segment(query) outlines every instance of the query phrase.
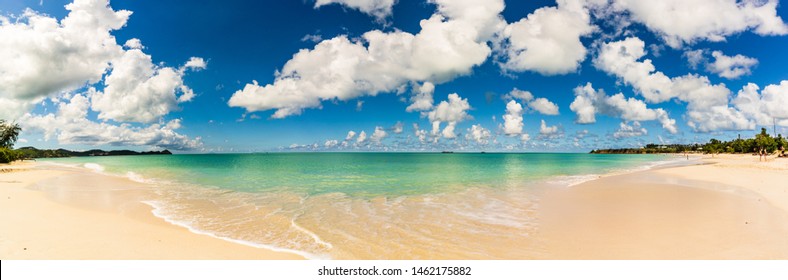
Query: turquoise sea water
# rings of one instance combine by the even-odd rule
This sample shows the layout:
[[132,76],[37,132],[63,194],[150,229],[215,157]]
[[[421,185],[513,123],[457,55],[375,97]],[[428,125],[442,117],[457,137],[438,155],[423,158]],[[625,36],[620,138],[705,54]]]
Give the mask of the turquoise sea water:
[[458,187],[479,186],[497,187],[522,185],[559,176],[572,176],[609,173],[613,171],[636,168],[666,158],[658,155],[605,155],[549,153],[505,154],[456,153],[452,154],[424,153],[273,153],[269,154],[206,154],[194,155],[91,157],[52,159],[48,161],[76,164],[94,163],[103,167],[105,172],[122,175],[128,172],[133,172],[147,178],[161,179],[244,192],[262,192],[284,189],[305,194],[342,193],[355,196],[391,196],[439,192]]
[[[544,153],[509,154],[499,153],[272,153],[268,154],[205,154],[199,155],[88,157],[43,160],[126,177],[150,184],[158,196],[146,202],[155,208],[154,213],[172,223],[189,228],[193,231],[248,245],[295,252],[310,258],[366,258],[379,259],[402,258],[538,258],[539,242],[532,237],[538,229],[538,218],[533,214],[538,207],[539,189],[548,186],[567,186],[611,172],[641,169],[673,158],[657,155],[608,155]],[[521,250],[511,250],[511,243],[521,244]]]

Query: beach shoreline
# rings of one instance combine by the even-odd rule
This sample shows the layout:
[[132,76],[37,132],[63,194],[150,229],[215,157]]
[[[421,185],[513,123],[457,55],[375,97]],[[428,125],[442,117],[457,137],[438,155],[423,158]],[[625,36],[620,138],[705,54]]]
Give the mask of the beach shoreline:
[[788,159],[774,158],[761,163],[757,156],[724,154],[713,156],[705,155],[690,164],[675,166],[668,165],[656,166],[647,170],[601,177],[569,188],[553,190],[543,201],[542,222],[544,226],[542,236],[550,249],[549,259],[788,259],[788,214]]
[[[242,260],[276,259],[280,260],[303,259],[300,255],[246,246],[191,232],[187,229],[168,223],[152,214],[152,207],[134,199],[144,196],[145,189],[127,189],[136,187],[133,181],[119,177],[75,171],[29,162],[0,166],[6,172],[0,173],[0,195],[3,201],[0,205],[0,223],[4,226],[0,233],[0,259],[26,259],[131,260],[163,260],[167,259],[182,260],[204,260],[219,259]],[[69,193],[78,193],[90,190],[78,190],[67,193],[57,191],[58,186],[51,186],[53,190],[41,190],[37,183],[76,174],[78,180],[100,180],[95,182],[116,186],[124,185],[123,194],[94,193],[89,195],[89,201]]]
[[[788,233],[788,187],[779,184],[788,180],[788,159],[772,159],[766,163],[747,155],[719,155],[714,157],[705,156],[685,164],[681,163],[653,166],[646,170],[611,173],[567,188],[553,188],[545,196],[539,211],[543,225],[541,233],[534,237],[545,241],[545,259],[788,259],[788,242],[779,234]],[[153,214],[154,207],[144,203],[149,194],[143,184],[125,178],[86,171],[81,172],[39,163],[25,162],[9,165],[0,165],[0,169],[13,171],[0,173],[0,198],[4,198],[0,211],[0,221],[4,226],[0,233],[0,259],[304,259],[301,255],[258,248],[191,231],[185,227],[175,225]],[[94,189],[75,189],[65,186],[69,180],[113,187],[111,194],[96,193]]]

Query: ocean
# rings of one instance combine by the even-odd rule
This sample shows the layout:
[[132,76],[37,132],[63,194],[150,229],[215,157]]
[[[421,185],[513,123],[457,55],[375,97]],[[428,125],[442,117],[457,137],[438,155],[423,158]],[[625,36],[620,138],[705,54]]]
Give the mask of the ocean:
[[610,155],[555,153],[260,153],[256,154],[221,154],[129,156],[46,159],[42,161],[123,177],[149,185],[155,196],[143,202],[153,206],[154,215],[195,232],[251,246],[296,253],[308,258],[323,259],[528,259],[542,256],[538,216],[539,198],[544,189],[569,187],[605,174],[643,169],[675,159],[664,155]]

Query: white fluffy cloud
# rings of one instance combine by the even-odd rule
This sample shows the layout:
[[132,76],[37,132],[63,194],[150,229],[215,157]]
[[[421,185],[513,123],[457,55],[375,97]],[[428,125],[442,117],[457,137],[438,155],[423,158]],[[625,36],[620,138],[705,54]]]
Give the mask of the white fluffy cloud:
[[506,108],[506,113],[503,117],[504,121],[503,129],[505,135],[513,136],[521,134],[523,129],[523,109],[521,105],[514,100],[512,100],[507,103]]
[[542,114],[547,115],[559,115],[559,110],[558,106],[554,103],[545,98],[534,98],[533,94],[529,91],[525,91],[514,88],[513,90],[504,96],[504,100],[513,99],[519,99],[531,109]]
[[[148,123],[157,121],[163,116],[176,109],[179,102],[190,101],[194,95],[193,91],[183,83],[184,69],[204,69],[207,64],[200,58],[192,58],[187,62],[182,70],[154,65],[150,56],[144,53],[139,49],[130,49],[112,62],[113,67],[112,71],[106,78],[104,92],[96,92],[90,96],[92,103],[91,108],[99,113],[98,117],[104,120],[127,121]],[[176,97],[177,92],[182,94]]]
[[164,123],[158,123],[143,127],[137,127],[126,124],[114,125],[102,122],[95,122],[87,119],[88,110],[90,105],[88,98],[84,95],[76,94],[70,100],[58,102],[58,110],[56,114],[39,115],[25,114],[20,121],[25,124],[25,128],[34,131],[41,131],[47,140],[54,138],[61,144],[101,145],[124,146],[146,146],[177,150],[192,150],[201,147],[202,143],[199,137],[193,139],[174,131],[181,127],[181,120],[177,119]]
[[203,58],[199,57],[191,57],[185,64],[183,68],[181,68],[181,72],[182,71],[186,69],[197,70],[203,70],[207,68],[207,63]]
[[304,49],[293,56],[276,75],[275,81],[271,84],[260,86],[255,82],[234,93],[228,102],[229,106],[245,108],[249,112],[275,109],[273,119],[301,114],[306,108],[320,108],[323,100],[347,100],[366,95],[374,95],[393,91],[410,82],[426,81],[433,83],[445,82],[457,76],[469,74],[472,68],[484,62],[492,51],[486,42],[505,24],[499,14],[504,8],[502,0],[484,1],[461,1],[435,0],[438,10],[433,16],[420,22],[421,30],[417,35],[400,31],[386,32],[375,30],[367,32],[357,41],[352,41],[343,35],[319,43],[312,50]]
[[788,119],[788,81],[784,80],[778,85],[767,85],[762,92],[762,102],[763,102],[767,113],[774,118],[781,119]]
[[333,148],[339,145],[339,141],[337,140],[328,140],[324,143],[324,147],[327,148]]
[[471,140],[476,142],[477,144],[484,145],[488,144],[491,134],[489,130],[484,128],[480,124],[476,124],[467,129],[466,138],[467,140]]
[[630,37],[623,40],[606,43],[602,44],[598,55],[594,60],[595,67],[608,73],[617,76],[626,83],[631,85],[642,95],[651,102],[663,102],[677,96],[671,89],[672,83],[670,78],[661,72],[656,70],[650,59],[637,61],[645,55],[645,43],[637,37]]
[[[753,124],[749,121],[737,110],[728,106],[730,91],[724,84],[713,85],[707,77],[692,74],[671,78],[656,69],[649,59],[639,60],[645,55],[644,42],[637,37],[631,37],[624,40],[606,43],[601,46],[599,55],[594,61],[594,65],[599,69],[616,76],[631,86],[648,101],[655,103],[664,102],[675,98],[687,103],[687,124],[698,132],[706,132],[718,130],[745,130],[753,128]],[[585,101],[581,101],[576,108],[580,109],[579,104]]]
[[364,143],[367,139],[367,135],[365,131],[361,131],[358,135],[357,139],[357,143]]
[[349,131],[346,136],[345,141],[349,141],[353,139],[356,135],[356,132],[352,131]]
[[655,120],[659,121],[663,128],[669,132],[674,134],[678,132],[675,120],[670,118],[668,113],[663,109],[659,108],[655,109],[648,108],[645,102],[634,98],[627,98],[621,93],[611,96],[606,95],[603,90],[595,90],[590,82],[583,86],[579,86],[574,90],[576,98],[570,105],[570,109],[577,114],[576,122],[582,124],[596,123],[595,114],[601,114],[620,118],[626,121],[648,121]]
[[437,135],[440,128],[441,123],[448,123],[441,133],[444,138],[455,138],[456,136],[454,131],[456,124],[472,117],[466,112],[471,108],[467,99],[463,99],[456,93],[448,94],[448,100],[440,102],[432,111],[424,113],[433,125],[433,135]]
[[734,56],[727,56],[718,50],[711,53],[714,61],[707,65],[707,70],[713,73],[717,74],[721,77],[729,79],[736,79],[744,75],[749,75],[751,72],[751,68],[758,64],[758,60],[756,59],[738,54]]
[[392,7],[396,4],[397,0],[317,0],[314,6],[316,8],[331,4],[340,4],[360,11],[364,13],[375,17],[381,20],[392,15]]
[[529,107],[538,112],[545,115],[559,115],[559,110],[557,105],[550,101],[545,98],[537,98],[527,104]]
[[128,40],[124,43],[124,47],[126,47],[132,49],[143,49],[145,48],[142,44],[140,39],[136,38],[133,38]]
[[788,81],[783,81],[777,85],[768,85],[759,93],[759,87],[752,83],[744,86],[737,94],[731,103],[749,119],[753,120],[756,124],[767,125],[776,123],[780,125],[788,125]]
[[109,67],[112,59],[122,54],[123,50],[116,42],[110,32],[119,29],[125,25],[132,12],[124,10],[114,11],[108,5],[107,0],[77,0],[65,6],[70,13],[61,21],[28,9],[19,17],[15,19],[0,16],[0,79],[0,98],[26,105],[13,108],[14,112],[6,112],[5,115],[19,116],[31,108],[31,103],[36,103],[44,98],[80,88],[86,84],[93,84],[100,80]]
[[415,94],[410,98],[411,104],[406,109],[407,112],[418,111],[424,111],[432,109],[434,102],[433,95],[435,88],[434,83],[426,82],[421,85],[414,88]]
[[547,126],[545,121],[543,120],[541,120],[540,130],[540,134],[544,136],[548,136],[558,134],[558,127],[556,126]]
[[403,132],[404,128],[404,124],[400,121],[398,121],[392,128],[392,132],[396,134],[399,134]]
[[427,134],[426,130],[420,129],[419,125],[417,123],[413,123],[414,136],[416,136],[420,143],[424,144],[427,140]]
[[619,130],[614,133],[614,138],[624,138],[642,136],[647,134],[647,130],[641,127],[641,125],[638,121],[634,121],[631,126],[625,122],[620,123]]
[[518,89],[519,88],[515,88],[503,97],[506,99],[518,99],[524,102],[528,102],[534,99],[533,95],[530,91],[526,91]]
[[576,71],[579,65],[585,58],[587,51],[579,39],[589,34],[595,30],[594,26],[590,24],[590,16],[588,11],[583,5],[583,1],[567,0],[558,0],[558,7],[546,7],[540,8],[519,21],[510,24],[503,30],[503,37],[506,39],[500,51],[505,57],[505,61],[500,65],[503,69],[513,71],[532,71],[547,75],[563,74]]
[[373,133],[370,137],[370,141],[374,142],[379,144],[388,134],[387,133],[381,126],[376,126],[376,127]]
[[702,64],[701,63],[706,60],[704,56],[705,51],[703,49],[699,49],[697,50],[686,50],[683,54],[683,58],[684,56],[687,60],[691,69],[697,69],[697,66]]
[[777,14],[778,0],[758,1],[712,0],[698,0],[694,1],[678,0],[647,1],[633,0],[612,0],[611,9],[621,12],[627,11],[632,19],[643,24],[648,28],[661,36],[668,45],[677,48],[684,44],[691,43],[700,40],[706,40],[715,42],[722,41],[728,36],[748,30],[752,30],[759,35],[783,35],[788,34],[788,27]]
[[[128,11],[114,11],[107,0],[76,0],[64,7],[70,12],[61,20],[27,9],[21,16],[11,19],[0,15],[0,100],[4,105],[11,104],[11,109],[0,112],[0,117],[15,118],[22,116],[27,122],[23,123],[25,129],[44,131],[47,138],[57,138],[61,144],[119,145],[142,145],[164,147],[175,149],[191,149],[200,145],[199,139],[193,140],[175,132],[180,126],[180,120],[165,122],[160,118],[176,108],[176,103],[190,101],[194,95],[193,91],[183,84],[182,77],[186,69],[204,69],[206,65],[204,59],[193,57],[182,68],[176,69],[153,64],[151,58],[142,51],[144,47],[139,39],[129,39],[122,47],[110,33],[124,27],[132,13]],[[25,114],[46,98],[58,102],[60,110],[57,114],[39,115]],[[126,124],[113,125],[87,120],[88,109],[98,112],[101,119],[119,121],[158,122],[147,127],[137,127]],[[92,86],[85,94],[70,95],[72,91],[99,83],[103,78],[104,82],[103,92],[96,91]],[[59,98],[70,99],[69,103],[59,102]],[[45,122],[51,122],[49,129],[44,127]]]

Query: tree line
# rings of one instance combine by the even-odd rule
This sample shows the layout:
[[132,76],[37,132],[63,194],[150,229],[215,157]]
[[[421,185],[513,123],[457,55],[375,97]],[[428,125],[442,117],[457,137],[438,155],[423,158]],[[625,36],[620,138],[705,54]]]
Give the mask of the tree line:
[[4,120],[0,119],[0,163],[8,163],[19,160],[41,158],[69,157],[92,156],[108,156],[131,155],[169,155],[173,154],[169,150],[155,151],[139,152],[128,150],[118,150],[106,151],[97,149],[85,151],[72,151],[64,149],[46,149],[42,150],[31,147],[25,147],[17,149],[13,148],[22,130],[18,124],[8,122]]
[[18,139],[19,134],[22,130],[19,125],[15,123],[11,123],[0,119],[0,163],[8,163],[14,161],[19,160],[23,158],[22,154],[18,152],[13,150],[13,146]]
[[776,153],[780,156],[784,156],[785,149],[788,148],[788,141],[780,133],[775,137],[768,134],[765,128],[762,128],[760,133],[749,139],[741,139],[741,138],[725,141],[712,138],[706,144],[648,144],[643,147],[639,148],[605,149],[591,151],[591,153],[602,154],[616,153],[619,154],[642,154],[665,153],[686,153],[690,152],[695,153],[717,154],[722,153],[743,153],[745,154],[750,153],[760,155],[772,155]]

